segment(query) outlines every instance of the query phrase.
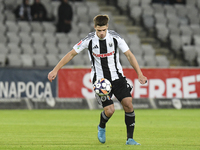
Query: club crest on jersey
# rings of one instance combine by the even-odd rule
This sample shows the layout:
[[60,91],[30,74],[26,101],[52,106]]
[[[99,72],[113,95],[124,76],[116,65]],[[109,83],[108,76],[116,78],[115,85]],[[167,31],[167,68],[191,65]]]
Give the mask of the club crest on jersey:
[[112,47],[114,45],[111,43],[109,43],[109,46]]
[[102,58],[110,56],[114,54],[115,52],[116,51],[111,51],[113,52],[102,54],[96,54],[93,52],[92,54],[96,57],[101,57]]

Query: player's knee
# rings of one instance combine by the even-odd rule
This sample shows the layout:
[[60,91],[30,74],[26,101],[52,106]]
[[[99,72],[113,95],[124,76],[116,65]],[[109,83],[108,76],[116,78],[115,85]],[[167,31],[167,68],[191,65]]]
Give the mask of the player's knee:
[[126,113],[127,112],[132,112],[134,110],[133,107],[132,103],[128,105],[123,105],[123,107]]
[[115,111],[114,107],[110,107],[106,109],[105,112],[106,116],[111,117]]
[[114,107],[113,109],[109,109],[107,112],[108,116],[112,116],[114,114],[115,110]]

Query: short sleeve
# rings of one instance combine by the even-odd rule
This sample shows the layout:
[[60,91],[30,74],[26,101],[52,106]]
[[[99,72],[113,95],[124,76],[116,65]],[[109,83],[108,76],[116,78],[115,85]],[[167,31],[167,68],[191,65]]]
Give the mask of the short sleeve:
[[73,49],[78,53],[79,53],[85,49],[89,48],[88,47],[88,43],[87,40],[81,40],[81,41],[77,43],[77,44],[73,46]]
[[124,53],[129,50],[129,48],[127,44],[124,39],[120,38],[118,40],[118,46],[121,50],[123,53]]

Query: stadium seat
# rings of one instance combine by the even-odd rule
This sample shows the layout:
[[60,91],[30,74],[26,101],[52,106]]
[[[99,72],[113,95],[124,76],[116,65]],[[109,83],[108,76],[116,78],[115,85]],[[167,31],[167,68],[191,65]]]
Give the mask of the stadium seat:
[[24,32],[28,34],[28,33],[32,32],[30,31],[32,30],[30,25],[29,22],[21,21],[17,23],[19,24],[18,25],[20,28],[20,32],[24,33]]
[[167,19],[163,13],[155,13],[154,15],[155,19],[155,23],[158,24],[162,24],[167,25]]
[[59,52],[59,50],[54,43],[46,43],[45,46],[47,50],[47,53],[50,54],[58,54]]
[[7,47],[9,48],[9,52],[12,54],[21,54],[22,52],[18,45],[19,44],[13,43],[8,43]]
[[197,0],[187,0],[186,3],[187,1],[187,5],[195,6],[197,4]]
[[33,43],[35,43],[44,44],[45,40],[45,39],[41,33],[37,32],[32,32],[31,35],[33,39]]
[[195,49],[197,57],[200,57],[200,47],[199,46],[195,46]]
[[39,22],[31,22],[30,25],[32,29],[32,32],[37,32],[42,33],[44,29],[43,28],[42,24]]
[[138,5],[136,6],[140,5],[140,0],[133,0],[135,1],[129,0],[128,5],[128,7],[129,5],[131,9],[133,7],[131,6],[135,6]]
[[21,40],[17,35],[15,32],[7,32],[6,35],[9,43],[14,43],[19,45],[21,41]]
[[181,32],[179,27],[177,25],[173,24],[168,24],[169,34],[170,35],[180,35]]
[[0,54],[8,54],[9,53],[9,49],[7,47],[4,43],[0,43]]
[[58,55],[52,54],[48,54],[46,55],[45,55],[47,62],[47,66],[51,67],[56,65],[59,61],[58,57],[56,56]]
[[78,35],[79,34],[79,30],[80,30],[77,24],[78,23],[72,22],[72,28],[70,32],[67,34],[71,34],[70,33]]
[[191,25],[194,24],[199,25],[200,23],[199,15],[195,15],[191,13],[188,13],[187,16],[189,20],[189,22]]
[[179,56],[180,52],[180,51],[182,47],[182,40],[179,35],[175,35],[171,34],[173,35],[169,35],[170,44],[170,48],[176,53],[174,54],[178,54]]
[[156,35],[159,40],[163,42],[167,42],[168,40],[169,33],[169,29],[167,28],[166,24],[156,24],[155,28],[157,33]]
[[140,4],[143,6],[150,5],[151,4],[151,0],[140,0]]
[[[97,15],[100,14],[100,9],[98,5],[96,4],[98,3],[90,2],[92,3],[87,3],[88,11],[88,15],[89,13],[90,18],[92,18]],[[92,4],[93,3],[95,4]]]
[[122,66],[124,66],[129,67],[130,65],[130,64],[127,58],[124,54],[121,54],[120,57],[120,61]]
[[[0,22],[0,32],[1,34],[5,34],[7,30],[6,24],[5,26],[3,23],[4,22]],[[1,16],[0,15],[0,17],[1,17]]]
[[162,4],[154,3],[152,3],[152,7],[154,11],[154,13],[155,13],[158,14],[156,13],[160,14],[164,14],[165,12],[165,11]]
[[198,66],[200,66],[200,57],[198,57],[197,60]]
[[130,43],[133,44],[140,45],[141,44],[141,40],[137,34],[127,34],[128,38],[130,39]]
[[47,66],[47,62],[45,57],[43,57],[45,56],[40,54],[36,54],[34,55],[33,56],[34,66],[37,67],[46,67]]
[[85,14],[87,15],[77,15],[78,19],[77,23],[82,23],[89,24],[91,20],[92,19],[87,16],[90,14]]
[[153,15],[143,15],[142,18],[144,27],[148,30],[154,28],[155,21],[155,17],[154,19]]
[[191,28],[189,27],[191,26],[185,25],[181,25],[180,27],[181,35],[185,35],[192,36],[193,33]]
[[44,30],[42,31],[50,33],[55,33],[56,32],[56,28],[55,25],[54,25],[50,22],[42,22],[42,25]]
[[57,43],[57,39],[53,33],[45,32],[44,34],[43,32],[43,36],[44,38],[46,43],[58,44]]
[[117,23],[113,26],[115,26],[115,29],[118,34],[127,34],[127,30],[125,25],[123,24],[117,24]]
[[130,15],[132,19],[133,17],[135,24],[140,24],[142,12],[142,8],[141,7],[136,5],[136,6],[131,7],[129,8],[130,10]]
[[144,52],[140,44],[130,44],[130,49],[134,55],[141,56],[143,56]]
[[175,15],[176,13],[176,9],[174,9],[173,5],[164,5],[163,8],[164,6],[165,14],[169,14],[168,15],[170,14]]
[[21,40],[22,45],[24,43],[28,44],[32,44],[33,40],[32,38],[28,33],[24,32],[20,32],[19,35],[19,36]]
[[200,35],[200,25],[195,24],[191,24],[190,27],[192,31],[193,35]]
[[22,53],[25,54],[34,54],[35,52],[34,48],[29,44],[27,43],[22,43],[21,45]]
[[170,62],[169,61],[165,55],[158,55],[154,58],[156,58],[157,64],[159,67],[169,67],[170,66]]
[[78,35],[71,33],[68,34],[69,39],[69,43],[71,44],[75,44],[74,45],[80,41],[80,37]]
[[84,22],[89,23],[89,19],[91,18],[86,17],[88,14],[88,8],[87,7],[83,7],[83,5],[79,6],[77,6],[76,9],[76,13],[79,19],[79,22]]
[[14,14],[13,13],[13,12],[5,10],[4,12],[5,20],[7,21],[11,21],[15,22],[16,20],[16,18]]
[[143,57],[145,62],[145,66],[152,67],[153,67],[157,66],[157,62],[155,56],[150,55],[146,55]]
[[91,32],[91,28],[87,25],[89,24],[84,23],[79,23],[78,26],[80,29],[79,31],[81,35],[81,33],[87,34]]
[[126,12],[129,1],[130,0],[118,0],[117,3],[118,7],[124,12]]
[[46,54],[47,52],[46,48],[42,45],[44,44],[38,43],[34,43],[33,46],[34,49],[36,54]]
[[80,55],[76,55],[71,61],[72,61],[74,66],[84,66],[85,64],[85,62],[83,58],[82,59],[82,55],[78,54]]
[[0,57],[0,67],[4,67],[6,63],[6,58],[7,60],[6,54],[1,54]]
[[172,24],[176,26],[179,26],[180,25],[180,21],[178,17],[179,16],[174,15],[176,14],[167,13],[166,15],[168,22],[168,24]]
[[11,11],[14,10],[15,6],[16,8],[16,0],[4,0],[4,4],[5,8],[6,9]]
[[25,67],[33,67],[33,56],[32,58],[31,54],[22,54],[21,53],[20,58],[22,61],[22,66]]
[[67,54],[65,53],[69,52],[70,48],[69,50],[69,45],[66,43],[59,43],[58,46],[59,50],[61,54]]
[[8,66],[15,67],[21,67],[22,66],[22,62],[19,54],[12,54],[14,53],[7,55],[8,61]]
[[194,45],[199,46],[200,46],[200,35],[195,35],[193,36],[194,44]]
[[140,67],[144,67],[145,65],[145,60],[144,62],[143,56],[139,55],[135,55],[135,57]]
[[49,0],[51,1],[47,0],[44,0],[44,2],[42,1],[44,4],[47,11],[47,16],[50,20],[51,19],[55,17],[57,16],[54,16],[55,9],[53,8],[52,3],[53,2],[61,2],[59,1],[53,1]]
[[4,14],[5,19],[4,17],[5,21],[10,21],[15,22],[16,20],[15,16],[12,11],[5,10],[3,13],[4,13]]
[[0,43],[4,43],[7,44],[8,40],[7,36],[6,38],[4,34],[0,32]]
[[193,36],[187,35],[182,35],[180,36],[182,41],[182,46],[185,45],[191,45],[192,37]]
[[144,54],[144,56],[149,56],[154,57],[155,55],[155,49],[151,46],[153,45],[147,44],[142,44],[141,46],[143,50]]
[[174,4],[174,7],[176,10],[178,18],[179,16],[180,24],[185,25],[189,23],[187,16],[186,16],[188,12],[187,7],[186,9],[185,5],[179,4]]
[[190,64],[192,64],[196,58],[196,52],[195,47],[191,45],[186,45],[188,46],[183,46],[182,50],[183,50],[184,59]]
[[48,8],[47,7],[48,13],[49,18],[53,18],[51,17],[56,18],[57,18],[58,14],[58,8],[60,4],[61,1],[52,1],[50,0],[49,4],[47,1],[46,4]]
[[6,21],[5,24],[7,27],[8,32],[13,32],[17,34],[20,30],[20,28],[16,22],[12,21]]

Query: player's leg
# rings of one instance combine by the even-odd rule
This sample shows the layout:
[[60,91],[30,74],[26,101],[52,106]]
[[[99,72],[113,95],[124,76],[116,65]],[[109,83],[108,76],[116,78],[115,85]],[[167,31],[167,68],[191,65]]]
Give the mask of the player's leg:
[[[98,102],[100,102],[102,104],[103,108],[103,110],[100,115],[100,122],[98,126],[98,138],[101,143],[105,143],[106,139],[106,134],[105,136],[106,129],[105,131],[106,125],[106,124],[110,118],[113,114],[115,110],[114,107],[113,101],[111,100],[109,96],[106,96],[106,101],[105,98],[104,100],[105,96],[103,97],[97,97]],[[102,101],[99,101],[100,99]]]
[[125,112],[125,121],[127,132],[127,140],[126,144],[131,145],[141,145],[133,140],[133,136],[135,125],[135,114],[132,103],[132,97],[127,97],[125,98],[121,101],[121,103]]
[[[127,132],[127,140],[128,142],[129,140],[131,141],[125,144],[133,145],[137,145],[140,143],[138,143],[133,140],[133,136],[135,121],[135,115],[132,103],[132,98],[130,92],[132,88],[131,87],[127,82],[125,78],[120,78],[120,79],[113,83],[115,87],[113,90],[113,92],[115,96],[121,103],[125,112],[125,121]],[[135,142],[130,142],[133,141]]]
[[101,113],[100,117],[100,121],[99,125],[101,128],[105,128],[106,126],[106,124],[110,118],[113,114],[115,110],[114,108],[114,104],[110,104],[112,105],[109,105],[103,108],[104,109]]

